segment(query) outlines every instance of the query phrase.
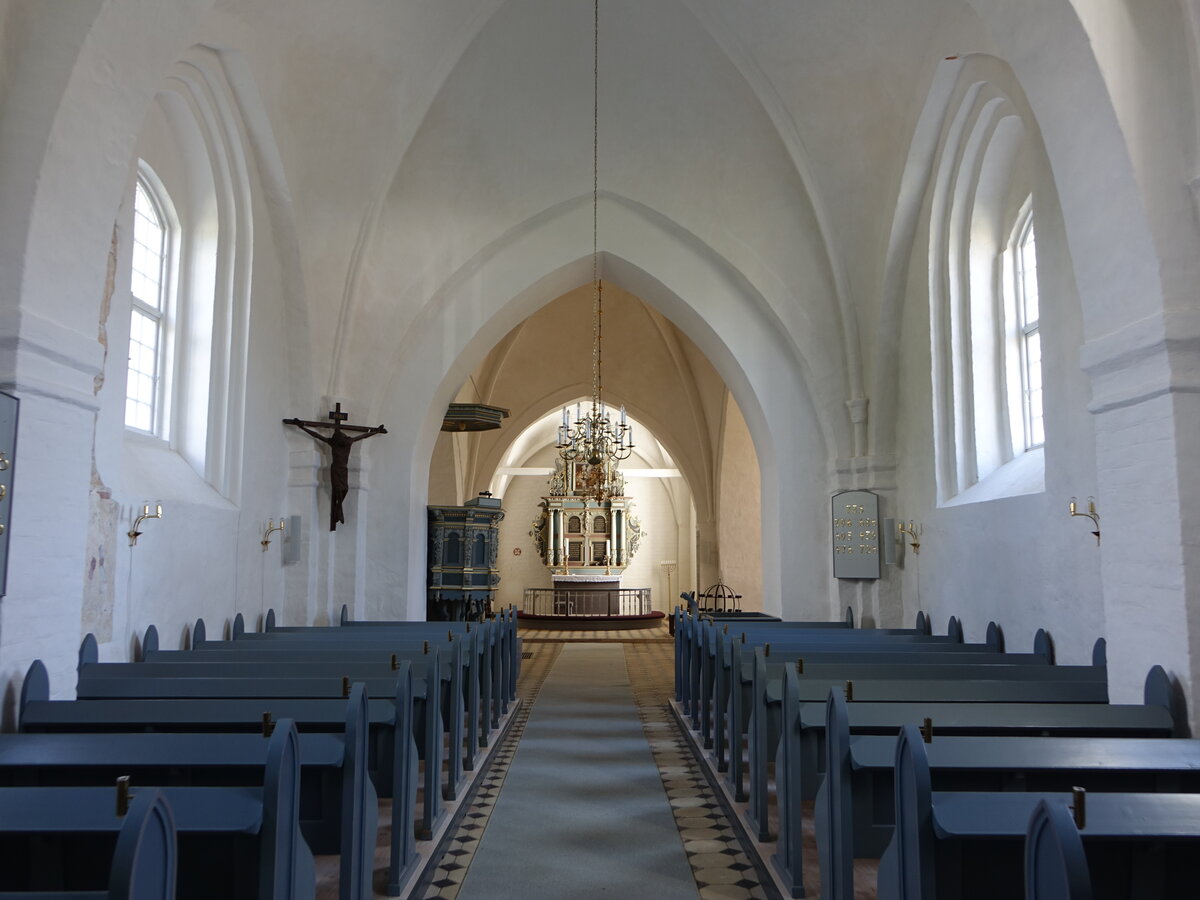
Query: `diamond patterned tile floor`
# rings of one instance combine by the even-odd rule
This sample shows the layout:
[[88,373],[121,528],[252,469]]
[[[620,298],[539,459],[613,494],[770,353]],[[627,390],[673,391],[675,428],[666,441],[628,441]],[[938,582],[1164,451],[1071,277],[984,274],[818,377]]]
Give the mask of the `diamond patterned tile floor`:
[[[733,817],[725,799],[714,788],[668,706],[673,693],[673,642],[665,628],[656,631],[564,632],[522,629],[523,655],[517,693],[521,699],[511,725],[472,794],[465,799],[425,872],[407,896],[416,900],[454,900],[473,859],[507,775],[533,705],[565,641],[622,642],[629,679],[645,736],[660,774],[693,875],[698,896],[707,900],[779,900],[780,894]],[[336,897],[336,856],[319,859],[320,896]],[[381,827],[377,867],[386,865],[387,831]],[[385,803],[381,803],[380,824],[389,821]]]
[[[645,735],[660,773],[701,898],[740,900],[774,900],[780,896],[758,862],[752,858],[720,799],[692,754],[667,705],[673,690],[673,643],[664,631],[653,639],[643,633],[623,642],[627,669]],[[415,898],[455,898],[489,818],[537,693],[562,647],[562,639],[530,642],[523,632],[526,651],[534,654],[523,662],[517,690],[523,701],[518,717],[448,842],[434,871],[428,874],[411,895]],[[586,633],[586,640],[597,640],[596,633]]]
[[631,684],[647,738],[663,779],[664,787],[672,806],[700,897],[743,900],[780,897],[773,882],[747,847],[745,840],[701,766],[695,758],[668,705],[674,690],[674,649],[671,643],[626,643],[626,660]]
[[534,702],[562,647],[561,643],[542,644],[528,656],[523,656],[517,690],[521,702],[513,722],[473,795],[463,804],[461,818],[449,828],[440,857],[435,854],[436,866],[425,874],[409,895],[413,898],[443,898],[451,900],[456,897],[485,829],[504,781]]

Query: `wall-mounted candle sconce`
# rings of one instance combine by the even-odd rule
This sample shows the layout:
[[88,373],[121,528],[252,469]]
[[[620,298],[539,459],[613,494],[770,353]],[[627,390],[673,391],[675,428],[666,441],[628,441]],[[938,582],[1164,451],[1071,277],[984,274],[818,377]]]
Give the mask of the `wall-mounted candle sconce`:
[[1099,547],[1101,535],[1099,523],[1099,515],[1096,510],[1096,506],[1094,497],[1088,497],[1087,502],[1088,508],[1086,512],[1080,512],[1077,508],[1077,501],[1076,497],[1071,497],[1069,503],[1069,513],[1071,517],[1078,516],[1087,517],[1091,519],[1095,525],[1095,530],[1091,532],[1096,538]]
[[273,520],[268,520],[268,525],[263,535],[261,542],[263,552],[266,552],[271,542],[270,535],[277,531],[282,534],[285,529],[285,522],[281,515],[279,524],[276,526]]
[[897,536],[903,545],[905,534],[909,539],[909,545],[915,555],[919,555],[920,541],[920,536],[923,531],[923,526],[916,524],[911,519],[907,524],[902,521],[896,523]]
[[150,512],[150,505],[147,503],[143,505],[143,509],[141,513],[135,520],[132,528],[127,534],[130,540],[130,546],[136,546],[137,540],[142,533],[139,529],[140,524],[147,519],[161,519],[163,516],[163,509],[160,502],[156,502],[154,514]]

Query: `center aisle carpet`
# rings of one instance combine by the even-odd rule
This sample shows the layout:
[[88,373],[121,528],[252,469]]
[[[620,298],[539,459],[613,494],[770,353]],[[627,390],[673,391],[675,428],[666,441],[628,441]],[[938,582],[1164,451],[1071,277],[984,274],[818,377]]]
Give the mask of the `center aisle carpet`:
[[503,900],[507,898],[617,897],[696,898],[698,893],[659,771],[650,752],[630,687],[621,644],[566,644],[539,693],[484,835],[457,896],[462,900]]

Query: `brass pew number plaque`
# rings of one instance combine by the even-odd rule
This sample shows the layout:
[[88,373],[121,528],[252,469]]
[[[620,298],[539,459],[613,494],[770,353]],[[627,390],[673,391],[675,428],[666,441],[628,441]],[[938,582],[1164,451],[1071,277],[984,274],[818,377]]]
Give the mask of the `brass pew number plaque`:
[[832,499],[832,537],[834,578],[878,579],[880,575],[880,545],[878,507],[878,495],[867,491],[848,491],[834,495]]

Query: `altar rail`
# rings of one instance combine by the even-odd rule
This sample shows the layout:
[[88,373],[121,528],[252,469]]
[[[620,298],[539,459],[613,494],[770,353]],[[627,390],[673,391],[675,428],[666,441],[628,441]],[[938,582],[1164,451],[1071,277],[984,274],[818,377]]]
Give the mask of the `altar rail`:
[[522,613],[539,616],[573,616],[606,617],[647,615],[653,612],[650,588],[607,590],[576,590],[537,588],[525,588],[524,593]]

